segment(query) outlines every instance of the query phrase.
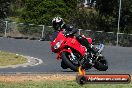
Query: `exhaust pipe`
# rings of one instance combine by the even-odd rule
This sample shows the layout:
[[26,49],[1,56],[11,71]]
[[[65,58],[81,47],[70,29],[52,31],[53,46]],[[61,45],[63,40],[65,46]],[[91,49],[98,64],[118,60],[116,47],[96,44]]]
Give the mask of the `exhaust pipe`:
[[104,44],[100,44],[97,48],[100,50],[97,52],[101,53],[102,52],[104,48]]

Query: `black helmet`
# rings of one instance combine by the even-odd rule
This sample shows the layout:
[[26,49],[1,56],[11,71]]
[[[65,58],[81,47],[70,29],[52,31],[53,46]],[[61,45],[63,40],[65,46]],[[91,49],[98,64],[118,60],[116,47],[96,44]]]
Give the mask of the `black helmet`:
[[54,17],[52,21],[53,28],[56,30],[60,31],[65,23],[64,22],[62,18],[60,17]]

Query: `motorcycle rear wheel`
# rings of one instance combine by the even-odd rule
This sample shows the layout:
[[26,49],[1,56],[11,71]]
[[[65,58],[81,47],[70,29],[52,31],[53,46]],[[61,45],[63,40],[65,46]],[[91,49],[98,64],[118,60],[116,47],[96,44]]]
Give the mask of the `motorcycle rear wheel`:
[[79,65],[75,64],[71,61],[69,57],[70,53],[68,52],[62,52],[61,55],[61,57],[64,63],[72,70],[76,72],[78,71]]
[[98,59],[95,63],[94,68],[100,71],[106,71],[108,68],[108,63],[104,56],[99,57]]

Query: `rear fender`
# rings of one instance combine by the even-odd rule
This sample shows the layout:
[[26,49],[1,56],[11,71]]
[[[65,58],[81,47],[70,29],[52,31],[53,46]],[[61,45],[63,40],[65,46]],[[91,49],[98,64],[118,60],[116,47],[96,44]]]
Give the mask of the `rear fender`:
[[87,40],[91,45],[93,42],[92,38],[87,38]]
[[85,35],[82,35],[83,38],[87,39],[87,40],[91,45],[93,42],[92,38],[89,37],[88,39]]

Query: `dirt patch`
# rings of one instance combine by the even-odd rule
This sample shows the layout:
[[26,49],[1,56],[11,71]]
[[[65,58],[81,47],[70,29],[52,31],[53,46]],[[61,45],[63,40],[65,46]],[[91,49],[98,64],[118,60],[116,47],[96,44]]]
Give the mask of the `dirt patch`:
[[0,75],[0,82],[17,82],[32,81],[48,81],[46,80],[50,81],[54,81],[59,80],[57,81],[69,80],[67,81],[75,80],[76,79],[76,75],[66,74],[32,74],[24,75],[18,74],[16,75]]

